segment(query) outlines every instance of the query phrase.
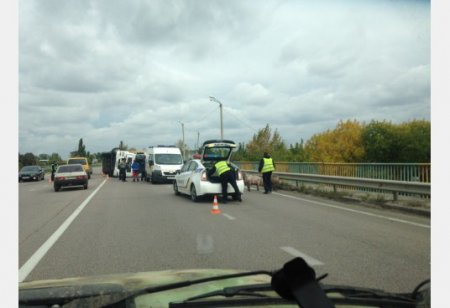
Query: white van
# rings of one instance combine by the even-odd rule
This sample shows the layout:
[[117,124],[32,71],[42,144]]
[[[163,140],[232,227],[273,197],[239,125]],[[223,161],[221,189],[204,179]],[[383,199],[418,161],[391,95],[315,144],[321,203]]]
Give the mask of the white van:
[[149,170],[148,175],[149,179],[152,183],[161,182],[171,182],[175,179],[175,174],[180,170],[183,164],[183,158],[180,149],[175,146],[169,146],[160,145],[156,146],[151,146],[144,152],[148,155]]

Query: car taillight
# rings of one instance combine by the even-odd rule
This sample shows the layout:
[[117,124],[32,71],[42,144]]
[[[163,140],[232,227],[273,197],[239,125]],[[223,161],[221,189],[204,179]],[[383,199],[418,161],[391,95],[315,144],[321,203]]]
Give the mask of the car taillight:
[[86,179],[86,176],[82,175],[83,176],[77,176],[76,179],[79,180]]
[[61,176],[60,177],[56,177],[56,180],[65,180],[65,177]]
[[207,181],[207,176],[206,171],[203,171],[201,175],[201,176],[200,180],[203,181]]
[[238,180],[242,180],[243,179],[243,175],[242,175],[241,171],[238,171]]

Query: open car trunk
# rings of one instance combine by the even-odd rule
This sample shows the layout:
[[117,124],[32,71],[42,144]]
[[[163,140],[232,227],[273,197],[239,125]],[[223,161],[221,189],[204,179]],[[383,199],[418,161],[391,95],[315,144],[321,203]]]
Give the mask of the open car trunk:
[[[233,141],[229,140],[208,140],[203,143],[202,150],[201,160],[207,171],[211,170],[216,162],[222,160],[226,160],[229,164],[233,171],[235,175],[236,181],[238,178],[238,167],[230,162],[231,153],[236,150],[237,146]],[[220,183],[221,181],[216,171],[212,176],[208,176],[208,180],[213,183]]]

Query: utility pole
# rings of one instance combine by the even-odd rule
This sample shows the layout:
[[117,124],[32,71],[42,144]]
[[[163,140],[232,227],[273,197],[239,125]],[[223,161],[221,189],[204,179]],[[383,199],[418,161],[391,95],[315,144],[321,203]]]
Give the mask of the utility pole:
[[184,123],[180,121],[178,122],[181,124],[182,128],[182,138],[183,146],[182,144],[183,148],[183,157],[184,161],[186,159],[185,146],[185,140],[184,127]]
[[196,149],[197,151],[199,147],[199,139],[200,133],[198,130],[197,134],[197,138]]
[[222,141],[224,137],[223,136],[223,118],[222,103],[214,97],[211,96],[209,97],[210,101],[213,101],[219,104],[220,110],[220,122],[221,136]]

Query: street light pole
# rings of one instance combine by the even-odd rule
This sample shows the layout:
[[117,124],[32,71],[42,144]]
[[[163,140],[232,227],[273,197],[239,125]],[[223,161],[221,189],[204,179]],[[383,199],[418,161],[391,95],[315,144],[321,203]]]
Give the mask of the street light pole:
[[182,138],[183,146],[182,144],[183,148],[183,159],[186,159],[185,146],[185,140],[184,127],[184,123],[180,121],[178,122],[181,124],[182,128]]
[[223,136],[223,112],[222,103],[214,97],[209,96],[211,102],[212,101],[213,101],[219,104],[220,110],[220,120],[221,136],[222,141],[224,137]]

